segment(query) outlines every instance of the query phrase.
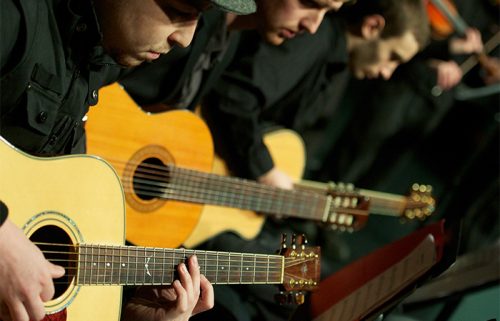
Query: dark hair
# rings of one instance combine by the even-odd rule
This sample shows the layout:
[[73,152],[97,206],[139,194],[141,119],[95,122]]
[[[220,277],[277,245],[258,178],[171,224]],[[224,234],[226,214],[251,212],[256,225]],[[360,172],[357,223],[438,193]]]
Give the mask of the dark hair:
[[351,27],[361,27],[364,17],[375,14],[381,15],[385,20],[385,26],[381,34],[381,38],[397,37],[403,35],[406,31],[411,31],[414,35],[421,49],[428,43],[430,36],[430,28],[426,11],[422,0],[358,0],[354,5],[344,7],[338,12],[346,18],[347,24]]

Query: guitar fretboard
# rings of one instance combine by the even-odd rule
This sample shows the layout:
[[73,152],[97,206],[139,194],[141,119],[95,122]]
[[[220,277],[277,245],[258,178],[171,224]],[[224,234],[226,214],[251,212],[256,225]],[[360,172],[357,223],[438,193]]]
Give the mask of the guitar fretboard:
[[201,273],[205,275],[209,281],[215,284],[279,284],[283,283],[285,261],[283,256],[275,255],[267,255],[225,252],[220,252],[177,249],[167,249],[121,246],[80,245],[78,255],[78,273],[77,282],[81,285],[152,285],[171,284],[177,277],[177,266],[186,260],[188,256],[197,255]]
[[287,215],[300,218],[321,220],[325,212],[329,210],[327,196],[309,192],[282,189],[239,178],[210,174],[173,166],[169,166],[170,181],[165,187],[164,198],[206,204],[225,206],[249,210],[262,213],[269,213],[281,215]]

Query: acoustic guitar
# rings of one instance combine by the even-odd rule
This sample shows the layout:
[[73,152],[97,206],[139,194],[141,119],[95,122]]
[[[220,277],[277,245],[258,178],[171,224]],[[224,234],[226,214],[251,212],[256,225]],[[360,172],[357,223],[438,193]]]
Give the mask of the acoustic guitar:
[[[127,209],[127,240],[137,245],[175,247],[184,242],[197,223],[201,228],[210,226],[204,222],[198,223],[204,204],[208,204],[247,210],[254,212],[288,216],[341,225],[353,230],[367,217],[369,203],[367,199],[356,194],[347,192],[333,197],[310,191],[286,190],[265,185],[249,180],[209,173],[213,158],[213,147],[210,132],[205,123],[196,115],[187,111],[179,110],[151,115],[141,110],[118,84],[101,89],[100,103],[89,112],[87,126],[87,153],[101,156],[116,168],[124,186]],[[265,219],[254,214],[233,210],[214,217],[210,208],[202,216],[221,226],[221,230],[227,229],[223,222],[234,222],[233,228],[249,228],[242,219],[246,216],[254,221],[252,233],[257,234]],[[203,235],[195,231],[191,237],[201,236],[202,241],[218,231],[212,231]],[[172,227],[169,233],[165,233],[165,226]],[[196,242],[187,242],[190,247]]]
[[[338,184],[336,188],[323,195],[317,187],[309,185],[289,191],[230,176],[223,161],[216,157],[213,163],[212,173],[208,173],[209,164],[213,158],[213,147],[210,132],[205,123],[193,113],[179,110],[153,114],[149,114],[140,109],[117,83],[102,89],[100,104],[91,111],[86,125],[88,137],[88,152],[101,156],[113,164],[119,173],[125,189],[127,204],[127,239],[135,244],[151,246],[177,246],[181,243],[188,247],[192,247],[224,231],[232,231],[247,239],[256,237],[266,217],[257,213],[294,217],[324,222],[342,231],[354,231],[360,229],[368,219],[369,198],[347,185]],[[264,141],[269,148],[276,165],[298,181],[302,174],[305,162],[304,144],[299,135],[289,130],[278,130],[265,135]],[[423,200],[432,201],[431,197],[413,196],[409,198],[402,196],[361,190],[371,196],[378,205],[396,204],[398,208],[387,212],[400,215],[402,209],[410,218],[409,211],[425,207],[425,213],[430,212],[431,206]],[[165,234],[163,228],[166,223],[175,227],[171,233]],[[423,193],[429,194],[430,188]]]
[[[10,183],[0,185],[0,195],[9,208],[11,220],[24,231],[31,241],[38,245],[48,260],[66,268],[66,274],[63,278],[55,280],[55,297],[45,304],[46,312],[52,316],[64,311],[64,316],[73,321],[100,320],[112,321],[120,319],[122,285],[169,285],[175,278],[176,266],[194,253],[198,256],[201,272],[214,284],[276,284],[281,286],[286,300],[299,303],[304,300],[300,291],[314,289],[319,281],[320,267],[320,247],[306,247],[304,237],[293,238],[291,246],[287,246],[283,240],[281,254],[267,255],[246,253],[202,251],[145,247],[124,246],[125,232],[125,201],[119,177],[112,167],[102,159],[86,155],[77,155],[49,158],[34,157],[17,150],[0,136],[0,181]],[[162,227],[165,233],[169,233],[171,228],[168,224]]]

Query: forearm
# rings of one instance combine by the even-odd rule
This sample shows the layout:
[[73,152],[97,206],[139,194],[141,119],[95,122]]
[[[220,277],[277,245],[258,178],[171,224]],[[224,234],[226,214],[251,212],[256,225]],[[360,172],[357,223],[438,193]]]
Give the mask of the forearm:
[[260,110],[257,106],[257,103],[249,99],[239,102],[233,100],[229,100],[218,93],[211,93],[209,97],[205,102],[203,108],[203,115],[212,132],[216,146],[216,150],[225,161],[229,168],[235,175],[247,178],[255,179],[273,168],[274,164],[267,148],[264,143],[259,121],[259,116]]

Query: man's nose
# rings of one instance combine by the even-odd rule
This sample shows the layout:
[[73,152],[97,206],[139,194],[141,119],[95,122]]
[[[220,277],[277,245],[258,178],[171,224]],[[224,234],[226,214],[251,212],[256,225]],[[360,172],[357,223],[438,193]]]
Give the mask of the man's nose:
[[181,26],[176,30],[170,34],[167,40],[171,46],[176,45],[180,47],[185,48],[189,46],[193,39],[196,29],[198,21],[198,18],[188,21],[184,22],[182,26]]
[[314,10],[311,14],[304,18],[301,22],[301,29],[305,29],[308,33],[312,34],[316,33],[323,19],[325,14],[328,11],[325,9],[314,9]]

